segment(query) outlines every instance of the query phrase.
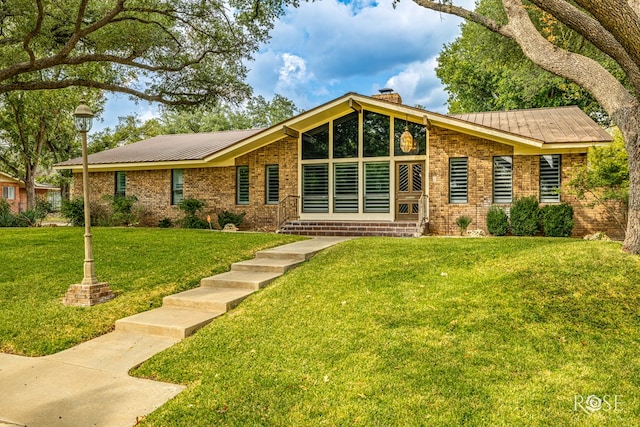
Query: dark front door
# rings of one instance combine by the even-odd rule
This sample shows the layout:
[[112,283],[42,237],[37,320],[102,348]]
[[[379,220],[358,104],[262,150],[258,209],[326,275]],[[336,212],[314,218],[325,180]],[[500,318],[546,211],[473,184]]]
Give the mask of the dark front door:
[[396,220],[418,220],[419,206],[420,199],[424,192],[424,162],[398,162],[396,165],[396,208],[395,210]]

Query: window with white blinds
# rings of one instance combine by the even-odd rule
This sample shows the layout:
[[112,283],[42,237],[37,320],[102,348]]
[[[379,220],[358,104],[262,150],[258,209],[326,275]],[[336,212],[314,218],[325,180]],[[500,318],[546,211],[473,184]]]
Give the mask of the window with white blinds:
[[560,202],[560,182],[561,178],[560,171],[560,155],[542,155],[540,158],[540,202]]
[[329,212],[329,199],[328,195],[329,183],[328,164],[308,164],[303,165],[302,174],[302,212],[309,213],[325,213]]
[[364,164],[365,170],[365,183],[364,206],[364,212],[371,213],[388,213],[390,209],[390,188],[389,175],[390,171],[389,162],[372,162]]
[[513,158],[510,156],[497,156],[493,158],[493,203],[511,203],[513,198],[512,185],[512,180]]
[[464,157],[459,158],[449,158],[449,202],[453,204],[463,204],[468,203],[468,158]]
[[172,187],[171,204],[176,205],[180,203],[183,199],[183,169],[173,169],[172,172]]
[[333,209],[335,213],[357,213],[359,209],[358,202],[358,163],[336,163],[334,166],[334,204]]
[[266,204],[278,204],[279,200],[279,165],[267,165],[265,171],[265,200]]

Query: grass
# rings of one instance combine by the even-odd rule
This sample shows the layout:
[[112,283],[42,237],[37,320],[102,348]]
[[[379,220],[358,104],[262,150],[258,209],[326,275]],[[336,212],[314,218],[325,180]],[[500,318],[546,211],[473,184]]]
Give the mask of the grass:
[[[640,424],[640,297],[640,260],[621,253],[619,244],[568,239],[517,238],[454,239],[371,239],[353,240],[327,250],[246,300],[242,305],[189,338],[149,360],[134,372],[139,376],[189,385],[185,391],[150,415],[143,426],[254,426],[263,425],[462,426],[635,426]],[[619,406],[583,412],[588,396],[606,397],[611,404],[616,394]]]
[[50,228],[0,229],[0,348],[2,352],[33,356],[54,353],[112,330],[117,319],[160,305],[163,296],[197,286],[201,278],[228,270],[232,262],[250,258],[255,251],[293,241],[292,237],[272,234],[218,233],[202,230],[121,228],[93,228],[94,254],[97,278],[108,282],[117,297],[110,302],[89,308],[65,307],[61,301],[69,285],[81,282],[83,273],[83,229],[74,227]]

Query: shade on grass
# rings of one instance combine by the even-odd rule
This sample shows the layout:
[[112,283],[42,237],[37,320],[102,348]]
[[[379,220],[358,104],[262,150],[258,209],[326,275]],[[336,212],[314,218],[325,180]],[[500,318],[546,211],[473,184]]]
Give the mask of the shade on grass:
[[231,263],[251,257],[258,250],[297,240],[291,236],[245,233],[221,233],[204,230],[120,228],[93,228],[94,253],[96,274],[99,280],[108,282],[117,297],[110,302],[89,308],[65,307],[61,301],[69,285],[82,281],[84,252],[83,228],[60,227],[55,228],[0,229],[0,334],[0,351],[29,355],[40,355],[53,353],[112,330],[117,319],[161,305],[161,297],[197,286],[201,278],[228,270]]
[[[640,300],[640,264],[637,258],[621,253],[619,244],[565,239],[516,238],[490,239],[356,239],[326,250],[242,303],[239,307],[194,335],[143,364],[135,374],[145,377],[188,384],[188,389],[148,417],[144,425],[163,426],[258,425],[471,426],[634,426],[640,424]],[[616,410],[576,411],[576,399],[618,395],[621,403]]]

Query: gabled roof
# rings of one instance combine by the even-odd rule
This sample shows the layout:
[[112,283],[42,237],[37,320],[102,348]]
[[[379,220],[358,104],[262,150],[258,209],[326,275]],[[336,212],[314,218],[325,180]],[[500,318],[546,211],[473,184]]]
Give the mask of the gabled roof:
[[[22,180],[15,178],[8,174],[0,171],[0,182],[8,182],[16,184],[21,188],[25,188],[25,184]],[[38,189],[56,190],[60,190],[60,188],[46,183],[39,183],[35,182],[35,188]]]
[[547,144],[561,143],[584,142],[612,141],[612,137],[592,120],[577,105],[567,107],[547,108],[476,113],[457,114],[450,116],[469,122],[542,141]]
[[[89,166],[91,170],[144,169],[225,166],[233,165],[235,158],[281,139],[285,134],[296,135],[325,123],[332,118],[365,109],[392,115],[411,121],[448,129],[513,146],[515,154],[522,154],[570,152],[585,152],[590,145],[606,145],[613,139],[577,107],[568,107],[454,115],[443,115],[373,97],[348,92],[343,96],[300,114],[267,129],[260,129],[160,136],[128,145],[90,155]],[[55,165],[55,169],[81,169],[82,159],[77,158]]]

